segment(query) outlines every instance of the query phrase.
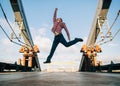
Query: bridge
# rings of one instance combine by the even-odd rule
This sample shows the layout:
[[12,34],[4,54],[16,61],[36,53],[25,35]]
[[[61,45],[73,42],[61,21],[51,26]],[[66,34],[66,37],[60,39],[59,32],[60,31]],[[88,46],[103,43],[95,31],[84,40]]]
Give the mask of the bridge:
[[[83,53],[79,68],[79,71],[95,71],[96,66],[101,65],[101,62],[99,61],[97,61],[97,53],[100,53],[102,50],[100,46],[101,45],[108,42],[113,40],[115,36],[119,33],[120,30],[118,30],[113,37],[111,33],[111,30],[112,28],[118,17],[119,17],[120,12],[119,10],[117,16],[110,28],[110,25],[109,27],[107,16],[112,0],[107,1],[105,0],[101,1],[99,1],[98,4],[92,26],[86,44],[83,45],[80,51]],[[36,68],[41,71],[40,65],[39,62],[37,53],[39,52],[38,46],[33,43],[33,41],[30,30],[29,31],[29,26],[27,22],[23,6],[21,0],[10,0],[10,2],[15,18],[15,24],[16,22],[21,32],[20,34],[22,35],[23,39],[23,41],[20,40],[17,35],[13,28],[10,24],[3,8],[0,4],[1,10],[3,13],[4,17],[9,25],[12,31],[11,35],[11,39],[7,34],[1,24],[0,26],[1,28],[10,41],[16,44],[21,46],[19,52],[22,53],[23,53],[23,59],[19,59],[18,63],[16,64],[19,65],[29,67],[35,70],[35,68]],[[103,29],[101,28],[105,27],[106,26],[107,31],[105,35],[104,35],[102,31]],[[101,40],[99,41],[97,41],[97,39],[100,34],[101,36]],[[15,40],[16,38],[18,42],[14,41],[14,37],[12,36],[15,36]],[[1,71],[5,70],[4,69],[3,66],[1,67]],[[2,64],[0,65],[4,65],[5,69],[6,64],[0,63]],[[106,42],[105,39],[108,39]],[[11,68],[9,67],[8,67],[9,69]],[[118,65],[117,63],[116,65]],[[118,66],[117,68],[119,68]]]
[[[32,38],[32,33],[30,30],[26,17],[22,0],[9,0],[9,5],[10,5],[14,15],[14,24],[16,25],[20,32],[20,34],[16,31],[16,27],[14,28],[9,21],[9,19],[6,14],[4,7],[2,3],[0,3],[0,8],[2,15],[11,29],[12,33],[9,35],[7,31],[4,27],[2,23],[0,25],[1,30],[11,43],[16,44],[20,47],[19,52],[22,53],[22,59],[20,58],[14,63],[15,64],[11,63],[0,62],[0,84],[1,86],[5,86],[9,84],[12,85],[29,85],[34,86],[32,85],[52,86],[54,85],[59,86],[63,85],[64,86],[69,86],[67,85],[74,86],[84,86],[88,85],[91,86],[96,85],[101,86],[101,85],[105,86],[109,85],[110,86],[119,86],[120,82],[119,83],[120,78],[119,77],[120,67],[120,63],[115,63],[111,61],[111,63],[104,65],[103,66],[102,61],[97,61],[98,54],[104,52],[101,46],[110,42],[113,41],[120,31],[120,29],[116,29],[115,33],[111,32],[115,24],[118,19],[120,14],[120,10],[119,9],[117,14],[116,12],[116,16],[111,25],[110,27],[107,16],[109,12],[109,9],[112,3],[112,0],[98,0],[98,2],[96,12],[93,21],[86,43],[83,44],[79,51],[82,56],[81,60],[79,62],[79,67],[78,71],[74,70],[74,65],[75,65],[74,61],[64,62],[53,62],[50,64],[45,65],[47,66],[46,70],[42,70],[41,64],[39,59],[38,57],[38,53],[41,53],[41,48],[39,49],[38,45],[34,44],[34,38]],[[70,71],[66,71],[64,70],[65,68],[61,66],[62,65],[60,64],[69,66],[69,64],[73,66],[70,66]],[[50,70],[50,69],[55,66],[60,67],[59,70]],[[23,38],[22,40],[18,37],[20,36]],[[106,73],[100,73],[102,72],[108,72]]]

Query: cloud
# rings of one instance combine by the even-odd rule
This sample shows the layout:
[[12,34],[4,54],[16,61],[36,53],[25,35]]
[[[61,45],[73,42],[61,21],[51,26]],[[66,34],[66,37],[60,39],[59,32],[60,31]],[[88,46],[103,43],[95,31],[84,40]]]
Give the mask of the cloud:
[[[7,32],[11,32],[10,26],[9,25],[5,19],[4,18],[0,18],[0,24]],[[10,24],[12,27],[12,28],[16,28],[16,27],[15,25],[14,27],[15,23],[13,23],[9,20],[8,20]]]
[[0,18],[0,23],[3,27],[4,28],[8,28],[8,25],[5,19],[4,18]]
[[19,59],[17,58],[22,58],[22,56],[19,52],[20,46],[18,46],[10,42],[7,38],[4,38],[0,40],[1,44],[0,46],[1,48],[0,47],[1,54],[0,52],[1,58],[0,56],[1,62],[13,63]]
[[41,50],[42,50],[46,52],[48,52],[49,49],[51,45],[51,41],[50,38],[47,37],[47,29],[44,27],[38,29],[32,28],[31,29],[32,35],[34,43],[35,45],[36,43],[39,47],[41,52]]
[[35,38],[34,36],[34,43],[38,45],[41,51],[42,50],[46,52],[48,52],[48,51],[51,45],[51,40],[49,38],[45,37],[36,36]]
[[2,39],[1,40],[1,44],[5,46],[10,46],[11,44],[11,42],[6,38]]
[[39,34],[45,36],[46,34],[46,28],[41,28],[37,31],[39,31]]
[[118,47],[120,45],[118,43],[110,42],[112,43],[108,43],[108,47]]

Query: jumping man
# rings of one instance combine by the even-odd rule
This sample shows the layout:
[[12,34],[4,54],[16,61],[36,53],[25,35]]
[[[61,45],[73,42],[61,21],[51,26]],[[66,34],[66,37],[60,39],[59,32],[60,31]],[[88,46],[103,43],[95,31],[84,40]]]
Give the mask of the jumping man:
[[[61,43],[66,47],[72,46],[73,45],[77,43],[77,42],[81,42],[84,40],[80,38],[75,38],[74,40],[70,41],[70,35],[68,30],[65,24],[62,20],[62,18],[56,18],[57,16],[57,10],[59,9],[55,8],[53,19],[53,23],[52,32],[53,32],[55,37],[54,38],[54,39],[50,53],[47,58],[47,60],[43,63],[51,63],[51,59],[59,43]],[[66,41],[62,33],[62,29],[64,29],[66,32],[69,42]]]

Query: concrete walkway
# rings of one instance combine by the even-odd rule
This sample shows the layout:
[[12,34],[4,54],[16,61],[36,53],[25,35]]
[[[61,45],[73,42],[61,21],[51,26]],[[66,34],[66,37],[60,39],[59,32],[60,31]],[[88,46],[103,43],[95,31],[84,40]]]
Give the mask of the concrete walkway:
[[68,72],[69,73],[65,72],[60,72],[56,73],[52,72],[51,73],[39,72],[24,72],[26,73],[20,72],[16,72],[14,73],[0,73],[0,86],[120,86],[120,74],[106,73],[97,73],[81,72],[70,72],[72,73]]

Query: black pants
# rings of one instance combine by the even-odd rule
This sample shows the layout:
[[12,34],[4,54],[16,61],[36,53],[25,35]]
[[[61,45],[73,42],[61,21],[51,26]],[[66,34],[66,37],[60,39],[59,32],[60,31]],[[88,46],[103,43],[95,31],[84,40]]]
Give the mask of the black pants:
[[68,47],[75,44],[76,43],[80,41],[76,39],[75,39],[69,42],[67,42],[62,34],[60,34],[56,36],[55,35],[54,39],[50,53],[48,57],[47,56],[47,61],[51,61],[51,59],[55,51],[57,46],[58,46],[59,43],[61,43],[66,47]]

